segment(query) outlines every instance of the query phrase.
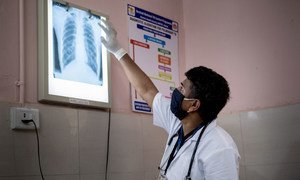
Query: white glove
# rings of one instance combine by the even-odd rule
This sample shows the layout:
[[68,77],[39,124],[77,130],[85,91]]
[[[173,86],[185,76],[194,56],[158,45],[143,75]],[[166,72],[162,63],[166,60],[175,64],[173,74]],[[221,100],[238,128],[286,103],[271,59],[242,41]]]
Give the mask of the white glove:
[[109,22],[101,19],[101,20],[105,26],[99,23],[99,25],[105,33],[106,34],[106,38],[105,39],[102,35],[101,37],[101,41],[103,44],[107,49],[110,52],[119,60],[127,53],[124,49],[120,47],[118,42],[116,38],[117,33],[116,31]]

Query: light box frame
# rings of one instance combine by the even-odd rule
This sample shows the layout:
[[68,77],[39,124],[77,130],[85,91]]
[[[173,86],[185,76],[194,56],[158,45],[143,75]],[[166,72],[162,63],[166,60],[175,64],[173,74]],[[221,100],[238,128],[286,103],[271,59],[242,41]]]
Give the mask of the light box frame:
[[[51,81],[58,78],[49,78],[49,70],[50,66],[49,61],[51,61],[50,57],[54,56],[52,52],[53,52],[53,25],[51,21],[52,19],[52,6],[51,8],[53,2],[57,2],[68,6],[77,9],[85,11],[91,14],[91,15],[95,15],[107,20],[108,16],[98,12],[79,6],[75,4],[60,0],[38,0],[38,68],[38,98],[39,102],[44,103],[54,103],[98,108],[111,108],[111,88],[110,65],[110,57],[108,52],[105,47],[101,43],[101,64],[102,62],[101,70],[103,70],[103,84],[98,85],[66,80],[58,80],[64,82],[61,84],[68,86],[72,91],[73,95],[61,94],[49,93],[49,86],[52,86],[53,82]],[[101,91],[106,96],[105,98],[99,97],[97,93],[95,98],[91,95],[88,94],[98,92],[98,90],[101,97]],[[74,90],[75,92],[82,88],[84,90],[92,91],[90,92],[78,92],[78,95],[74,95]],[[53,69],[54,69],[54,65],[51,65]],[[76,85],[74,88],[72,84]],[[67,83],[71,82],[70,85]],[[103,63],[102,61],[107,61]],[[52,58],[52,62],[54,61]],[[99,39],[100,41],[100,34]],[[90,96],[92,97],[85,97]]]

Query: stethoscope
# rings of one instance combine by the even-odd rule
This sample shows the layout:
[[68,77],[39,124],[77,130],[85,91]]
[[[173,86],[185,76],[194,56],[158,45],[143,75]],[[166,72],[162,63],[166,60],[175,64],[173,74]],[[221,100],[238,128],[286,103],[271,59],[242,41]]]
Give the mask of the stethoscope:
[[[208,125],[209,124],[204,124],[204,125],[198,137],[196,144],[194,148],[193,153],[191,157],[190,164],[189,162],[189,167],[186,177],[185,175],[185,180],[191,180],[190,174],[191,176],[191,170],[194,160],[197,149],[200,142],[200,140],[205,130]],[[172,142],[175,137],[179,136],[179,133],[178,132],[173,135],[172,136],[169,141],[168,144],[169,145],[171,145]],[[167,161],[171,158],[172,152],[169,157],[165,163],[164,162],[162,166],[164,166]],[[166,175],[167,171],[169,166],[167,166],[165,170],[163,171],[165,171],[164,175]],[[177,144],[176,142],[174,145],[174,148],[176,148]],[[159,170],[163,170],[160,168],[159,166]],[[177,153],[173,156],[175,157]]]

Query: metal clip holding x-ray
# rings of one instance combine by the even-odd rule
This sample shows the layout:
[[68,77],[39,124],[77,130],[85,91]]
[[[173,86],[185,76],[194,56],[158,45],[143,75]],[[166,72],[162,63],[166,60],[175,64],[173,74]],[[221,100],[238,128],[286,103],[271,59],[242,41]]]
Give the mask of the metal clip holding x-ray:
[[89,19],[91,19],[93,15],[91,11],[92,10],[88,10],[89,15]]
[[100,18],[100,16],[96,14],[94,14],[90,9],[87,11],[89,15],[89,19],[92,19],[93,17],[96,18]]
[[66,8],[67,13],[68,12],[70,8],[70,6],[68,2],[67,1],[65,6]]

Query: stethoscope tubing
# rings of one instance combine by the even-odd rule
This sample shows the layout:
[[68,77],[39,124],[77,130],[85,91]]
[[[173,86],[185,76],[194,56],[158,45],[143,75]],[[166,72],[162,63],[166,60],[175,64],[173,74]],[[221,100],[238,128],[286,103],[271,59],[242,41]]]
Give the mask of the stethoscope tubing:
[[[193,151],[193,154],[192,154],[190,162],[189,167],[187,174],[185,178],[187,180],[191,180],[190,173],[191,175],[191,170],[194,160],[196,152],[198,148],[198,146],[200,142],[200,140],[204,132],[208,125],[206,122],[201,130],[200,134],[199,135]],[[172,142],[175,137],[178,136],[178,132],[173,135],[172,136],[169,141],[168,144],[169,145],[171,145]],[[169,160],[166,160],[166,161],[163,165],[164,167],[164,164]],[[165,171],[165,175],[167,170],[167,168]],[[174,145],[175,148],[176,144],[176,142]],[[167,158],[169,159],[171,157]],[[159,169],[161,169],[160,166]]]

